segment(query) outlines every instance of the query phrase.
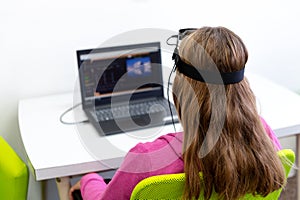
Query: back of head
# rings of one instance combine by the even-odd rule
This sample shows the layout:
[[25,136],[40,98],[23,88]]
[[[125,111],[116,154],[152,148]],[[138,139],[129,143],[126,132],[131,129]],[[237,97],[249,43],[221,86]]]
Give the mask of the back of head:
[[[221,84],[211,84],[198,81],[177,72],[173,86],[173,95],[175,104],[184,132],[184,145],[183,150],[186,178],[184,199],[197,198],[201,191],[208,200],[214,189],[225,200],[232,200],[240,198],[247,193],[260,194],[265,196],[269,193],[283,186],[285,178],[281,163],[276,153],[276,149],[265,131],[260,118],[256,109],[255,97],[246,78],[237,83],[225,85]],[[212,71],[218,73],[225,73],[238,71],[244,68],[248,58],[248,52],[241,39],[231,31],[223,27],[204,27],[197,30],[182,41],[179,48],[179,55],[182,60],[199,70]],[[203,173],[203,183],[199,178],[199,172]]]

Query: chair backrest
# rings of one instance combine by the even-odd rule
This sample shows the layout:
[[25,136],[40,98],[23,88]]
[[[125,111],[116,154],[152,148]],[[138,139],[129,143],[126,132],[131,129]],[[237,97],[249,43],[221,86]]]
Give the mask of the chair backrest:
[[26,165],[4,139],[0,136],[0,199],[11,200],[27,200],[28,180],[28,169]]
[[[179,174],[170,174],[154,176],[145,179],[138,183],[135,187],[131,195],[131,200],[142,199],[181,199],[183,192],[184,184],[185,180],[185,176],[184,172]],[[284,167],[286,176],[287,178],[293,164],[295,161],[295,155],[293,151],[289,149],[286,149],[278,151],[278,155],[280,158]],[[258,199],[271,200],[278,199],[282,190],[282,188],[271,193],[265,197],[258,196],[254,196],[251,194],[247,194],[243,199],[249,200],[252,199]],[[213,192],[213,193],[210,199],[215,200],[219,199],[217,193]],[[199,199],[204,199],[201,195]]]

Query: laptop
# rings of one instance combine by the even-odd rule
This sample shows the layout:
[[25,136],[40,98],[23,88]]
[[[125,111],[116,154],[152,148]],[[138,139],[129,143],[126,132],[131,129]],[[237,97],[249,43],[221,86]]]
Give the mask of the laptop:
[[143,128],[147,128],[155,126],[160,126],[174,122],[178,122],[178,118],[173,104],[168,102],[164,95],[163,77],[161,59],[161,50],[159,42],[148,43],[108,47],[93,49],[77,50],[77,57],[79,73],[82,103],[83,109],[89,120],[101,135],[108,135],[127,132]]

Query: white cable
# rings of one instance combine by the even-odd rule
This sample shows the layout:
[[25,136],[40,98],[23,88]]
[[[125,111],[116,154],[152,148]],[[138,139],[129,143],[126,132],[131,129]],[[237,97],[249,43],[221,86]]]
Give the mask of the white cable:
[[77,107],[81,105],[81,103],[79,103],[75,105],[63,112],[60,116],[60,118],[59,118],[61,123],[67,125],[74,125],[78,124],[85,123],[89,122],[89,120],[85,120],[76,122],[67,122],[63,120],[64,115],[66,114]]

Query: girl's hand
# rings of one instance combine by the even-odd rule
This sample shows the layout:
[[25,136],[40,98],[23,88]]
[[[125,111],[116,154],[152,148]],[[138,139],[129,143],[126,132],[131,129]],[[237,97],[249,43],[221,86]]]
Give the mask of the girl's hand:
[[74,200],[72,194],[75,190],[80,190],[80,180],[70,188],[69,193],[69,198],[70,200]]

